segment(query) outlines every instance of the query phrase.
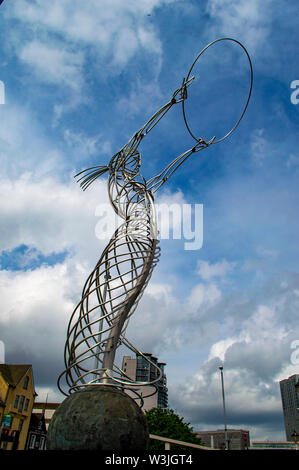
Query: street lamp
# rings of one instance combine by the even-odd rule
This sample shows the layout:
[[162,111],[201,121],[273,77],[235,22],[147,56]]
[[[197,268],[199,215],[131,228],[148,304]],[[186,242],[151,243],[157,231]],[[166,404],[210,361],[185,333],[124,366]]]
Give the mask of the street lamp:
[[225,443],[225,450],[228,450],[228,436],[227,432],[226,415],[225,400],[224,387],[223,370],[223,366],[219,366],[219,368],[221,375],[222,393],[223,403],[224,421],[224,425]]

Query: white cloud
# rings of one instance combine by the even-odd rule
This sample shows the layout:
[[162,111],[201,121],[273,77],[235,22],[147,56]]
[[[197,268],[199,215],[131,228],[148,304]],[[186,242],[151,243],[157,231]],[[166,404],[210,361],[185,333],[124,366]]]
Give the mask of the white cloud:
[[225,358],[225,354],[228,348],[234,344],[236,342],[240,340],[237,338],[226,338],[228,339],[221,340],[212,345],[208,359],[209,360],[213,358],[220,358],[223,362]]
[[120,67],[124,66],[136,52],[142,48],[153,54],[161,54],[161,46],[156,29],[151,23],[148,16],[154,9],[175,0],[156,0],[140,2],[136,0],[128,2],[103,0],[99,3],[95,0],[88,2],[65,0],[61,1],[55,0],[49,4],[38,0],[34,2],[16,0],[9,13],[33,29],[41,28],[51,33],[57,33],[63,36],[67,42],[86,44],[95,48],[99,56],[111,59],[111,63]]
[[[60,121],[61,117],[83,103],[90,103],[92,99],[89,95],[90,77],[92,71],[106,80],[121,73],[134,58],[138,59],[132,66],[140,64],[140,58],[146,54],[149,73],[153,80],[156,80],[161,69],[162,59],[162,47],[158,29],[150,20],[150,14],[155,9],[176,0],[157,0],[140,2],[136,0],[128,2],[103,0],[100,2],[93,0],[86,2],[66,0],[55,0],[50,4],[37,0],[17,0],[7,8],[6,17],[19,20],[18,29],[8,30],[10,49],[10,53],[14,53],[26,67],[26,71],[31,73],[30,80],[35,79],[41,84],[56,84],[67,97],[63,102],[53,103],[54,112],[53,123],[54,128]],[[134,114],[134,90],[131,97],[128,108]],[[140,99],[142,89],[136,93]],[[147,106],[152,103],[148,97]],[[144,87],[149,90],[151,84]],[[132,80],[138,77],[137,72]],[[134,87],[138,87],[138,82]]]
[[207,261],[199,260],[198,263],[198,273],[203,280],[209,280],[215,277],[219,277],[222,278],[224,277],[233,270],[236,265],[236,263],[229,263],[228,261],[224,260],[214,264],[211,264]]
[[29,66],[31,71],[35,73],[40,81],[48,83],[63,84],[74,89],[80,89],[83,83],[82,76],[83,56],[80,51],[67,50],[66,47],[61,48],[61,44],[54,46],[56,45],[40,42],[42,41],[34,40],[25,45],[20,52],[19,56],[21,60]]
[[[137,115],[141,110],[144,116],[145,122],[140,124],[140,126],[146,123],[146,119],[149,119],[152,112],[153,112],[161,106],[161,102],[166,101],[162,96],[162,94],[158,85],[155,81],[148,83],[144,83],[137,77],[135,82],[133,83],[129,96],[124,96],[118,101],[117,106],[120,112],[126,113],[129,116],[133,116]],[[145,116],[145,109],[147,114]],[[157,68],[160,69],[159,65]]]
[[159,356],[166,350],[176,350],[182,347],[182,340],[177,329],[180,324],[180,320],[182,316],[182,311],[181,306],[175,297],[172,286],[157,280],[153,277],[146,289],[136,311],[131,319],[127,332],[128,339],[139,349],[143,351],[153,352]]
[[36,402],[58,403],[62,401],[65,397],[61,395],[61,393],[56,389],[49,387],[41,387],[36,384],[35,386],[35,390],[37,394]]
[[233,0],[208,0],[206,9],[216,24],[214,27],[218,33],[215,37],[219,37],[219,32],[222,37],[232,37],[241,41],[250,52],[252,54],[261,46],[266,39],[270,31],[269,9],[273,6],[271,2],[267,1],[260,2],[259,0],[254,0],[250,2],[243,0],[237,2]]
[[8,202],[2,204],[0,209],[1,219],[5,221],[4,228],[1,233],[1,246],[3,250],[9,250],[23,244],[33,247],[45,254],[67,250],[75,250],[82,261],[86,259],[89,264],[92,258],[92,253],[97,253],[99,248],[103,248],[105,242],[97,239],[95,235],[95,229],[97,221],[95,214],[96,205],[101,201],[108,204],[107,190],[105,182],[99,180],[97,186],[85,192],[80,189],[78,184],[72,179],[69,184],[62,184],[49,177],[37,181],[29,174],[25,174],[14,181],[2,180],[0,186],[1,199]]
[[190,311],[195,311],[199,310],[199,316],[201,313],[201,308],[207,309],[211,307],[217,303],[221,298],[221,292],[215,283],[211,283],[209,284],[197,284],[192,290],[188,298],[188,304]]
[[261,303],[248,319],[244,322],[243,327],[251,341],[257,342],[258,340],[263,341],[269,338],[276,338],[276,340],[282,340],[285,335],[287,335],[287,329],[283,325],[279,325],[280,322],[278,321],[277,314],[274,308],[267,305],[262,305]]
[[2,117],[0,129],[0,150],[2,178],[18,178],[21,174],[28,173],[32,174],[34,178],[42,178],[50,174],[57,174],[57,170],[61,175],[65,169],[65,156],[62,152],[45,134],[33,115],[26,108],[10,104],[2,110]]
[[[78,274],[71,274],[70,267],[65,264],[52,267],[41,267],[35,271],[17,272],[0,271],[1,283],[2,311],[0,320],[1,328],[1,335],[5,342],[7,354],[15,353],[17,349],[22,352],[31,353],[34,358],[44,355],[52,356],[57,354],[57,344],[63,345],[62,339],[66,330],[67,320],[73,308],[74,283]],[[72,269],[79,270],[81,276],[80,268],[73,264]],[[78,278],[76,283],[78,287]]]
[[107,156],[112,157],[112,147],[110,142],[103,135],[99,134],[92,136],[85,135],[83,132],[75,132],[70,129],[66,129],[63,134],[64,139],[68,146],[76,151],[77,158],[84,157],[86,158],[87,155],[93,155],[98,154]]

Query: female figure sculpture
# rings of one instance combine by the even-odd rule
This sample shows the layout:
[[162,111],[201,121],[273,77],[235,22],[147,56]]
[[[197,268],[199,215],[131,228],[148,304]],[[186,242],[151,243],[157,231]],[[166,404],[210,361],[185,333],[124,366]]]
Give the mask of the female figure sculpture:
[[[86,386],[98,386],[102,384],[127,388],[132,390],[143,385],[154,385],[161,377],[160,373],[152,382],[133,382],[115,362],[116,349],[121,345],[142,356],[149,362],[148,357],[142,355],[129,341],[125,335],[126,328],[131,317],[158,261],[160,252],[154,203],[154,194],[191,155],[227,137],[239,123],[247,107],[251,93],[252,77],[248,99],[240,119],[230,132],[220,139],[213,138],[208,141],[193,136],[187,123],[184,108],[184,102],[187,98],[187,90],[194,79],[191,74],[194,64],[205,50],[216,42],[231,39],[223,38],[209,44],[196,58],[186,78],[165,105],[157,111],[141,129],[135,133],[126,145],[113,156],[108,166],[96,166],[83,171],[78,174],[81,187],[85,190],[101,175],[108,173],[108,192],[111,203],[117,215],[124,221],[115,232],[85,284],[80,301],[73,312],[69,323],[65,348],[65,370],[58,379],[58,385],[63,394],[68,395],[62,388],[61,381],[64,376],[70,393]],[[187,129],[195,141],[195,145],[176,158],[157,175],[146,181],[140,172],[141,158],[138,148],[142,140],[172,107],[182,102],[184,117]],[[243,46],[239,43],[245,51],[251,67],[249,56]],[[151,364],[158,369],[157,365]]]

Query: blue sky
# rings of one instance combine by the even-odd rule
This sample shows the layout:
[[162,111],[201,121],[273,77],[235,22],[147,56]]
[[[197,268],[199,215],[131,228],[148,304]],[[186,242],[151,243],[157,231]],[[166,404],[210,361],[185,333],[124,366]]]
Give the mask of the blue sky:
[[[287,14],[283,1],[186,0],[76,1],[7,0],[0,6],[0,79],[5,87],[5,104],[0,104],[1,220],[0,287],[1,291],[0,338],[5,344],[7,362],[28,362],[33,364],[37,391],[42,401],[48,392],[53,400],[62,399],[56,388],[56,380],[63,367],[63,348],[68,320],[80,296],[84,281],[103,250],[106,241],[96,238],[97,206],[108,203],[105,177],[83,194],[73,176],[82,169],[98,164],[107,164],[111,158],[181,84],[196,56],[208,43],[221,37],[231,37],[243,43],[251,57],[254,73],[253,92],[247,112],[235,132],[225,141],[191,156],[157,195],[157,203],[203,204],[203,247],[199,250],[184,250],[185,240],[161,240],[161,259],[128,329],[128,336],[139,349],[152,352],[167,364],[169,403],[198,430],[223,427],[219,364],[224,364],[228,427],[249,429],[252,439],[285,439],[278,381],[298,372],[298,365],[291,362],[291,342],[299,338],[298,319],[299,290],[298,249],[299,105],[291,101],[291,82],[299,79],[298,56],[298,5],[289,1]],[[185,110],[194,134],[204,138],[220,137],[230,129],[245,102],[249,83],[248,62],[240,47],[232,43],[218,43],[207,51],[194,68],[195,81],[190,88]],[[183,123],[181,107],[177,104],[142,142],[142,173],[147,179],[155,175],[175,157],[194,144]]]

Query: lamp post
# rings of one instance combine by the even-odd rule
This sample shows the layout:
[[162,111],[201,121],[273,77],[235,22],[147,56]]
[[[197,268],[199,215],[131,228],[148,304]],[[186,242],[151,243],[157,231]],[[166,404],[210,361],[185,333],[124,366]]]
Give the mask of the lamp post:
[[225,443],[225,450],[228,450],[229,446],[228,445],[228,435],[227,430],[226,415],[225,398],[224,387],[223,370],[223,366],[219,366],[220,373],[221,375],[222,393],[223,403],[224,421],[224,425]]

